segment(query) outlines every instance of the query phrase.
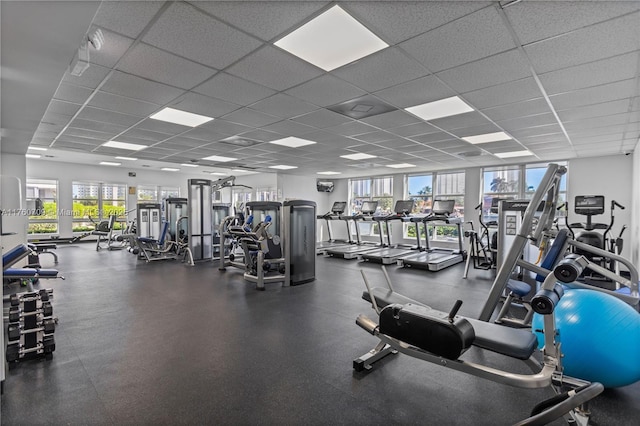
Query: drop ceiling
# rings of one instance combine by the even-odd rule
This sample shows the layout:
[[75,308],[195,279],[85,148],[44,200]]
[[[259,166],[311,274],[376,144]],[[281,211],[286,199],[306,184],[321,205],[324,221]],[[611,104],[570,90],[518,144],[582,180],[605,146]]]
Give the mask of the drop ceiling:
[[[622,154],[635,148],[640,132],[640,1],[558,2],[524,0],[519,2],[285,1],[138,2],[132,1],[78,2],[46,2],[50,20],[52,11],[67,11],[37,44],[20,41],[16,15],[28,26],[41,11],[28,2],[2,2],[2,89],[13,83],[9,65],[11,55],[56,56],[57,65],[39,70],[29,87],[2,96],[2,152],[25,154],[28,146],[44,148],[53,159],[87,163],[122,156],[139,158],[132,167],[150,166],[156,168],[191,163],[222,171],[234,168],[273,173],[272,166],[297,166],[277,173],[313,175],[325,171],[341,171],[343,177],[395,172],[387,166],[407,162],[424,171]],[[275,42],[337,5],[380,38],[389,46],[328,73],[276,46]],[[465,113],[426,121],[404,109],[457,95],[474,110]],[[100,51],[90,46],[90,67],[80,76],[73,76],[67,67],[82,42],[99,28],[105,37]],[[214,120],[193,128],[148,118],[165,106],[210,117]],[[461,138],[503,131],[513,139],[474,145]],[[317,143],[295,148],[269,143],[292,136]],[[111,140],[147,146],[137,152],[102,146]],[[530,150],[529,157],[500,159],[496,153]],[[202,159],[210,155],[236,158],[231,165]],[[360,152],[377,156],[360,162],[341,157]],[[38,94],[25,103],[26,92]]]

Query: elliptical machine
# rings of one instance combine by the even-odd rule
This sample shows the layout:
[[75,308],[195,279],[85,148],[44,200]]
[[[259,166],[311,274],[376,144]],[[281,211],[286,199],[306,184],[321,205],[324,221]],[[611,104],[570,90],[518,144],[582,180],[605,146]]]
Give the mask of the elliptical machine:
[[[617,255],[621,253],[623,246],[623,235],[626,229],[626,225],[623,225],[620,232],[616,238],[611,235],[615,219],[615,207],[623,210],[626,208],[614,200],[611,201],[610,214],[610,220],[608,224],[604,223],[594,223],[591,217],[604,214],[605,210],[605,197],[601,195],[583,195],[575,197],[574,213],[588,217],[585,223],[569,223],[568,214],[565,216],[566,226],[571,233],[574,240],[586,244],[605,250]],[[615,261],[605,257],[596,255],[585,250],[574,248],[575,253],[586,257],[590,261],[617,273],[619,273],[619,265]],[[596,274],[592,274],[587,278],[593,281],[604,281],[604,278]]]

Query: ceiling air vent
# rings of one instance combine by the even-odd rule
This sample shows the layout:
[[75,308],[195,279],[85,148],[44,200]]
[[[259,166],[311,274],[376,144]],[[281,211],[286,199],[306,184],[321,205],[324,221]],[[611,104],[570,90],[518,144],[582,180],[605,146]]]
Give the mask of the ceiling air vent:
[[330,110],[354,119],[361,119],[396,110],[396,108],[371,95],[367,95],[360,97],[331,106],[326,108]]
[[264,143],[263,141],[255,140],[249,138],[245,138],[238,136],[231,136],[233,137],[226,138],[219,141],[221,143],[237,146],[235,147],[249,147],[257,145]]

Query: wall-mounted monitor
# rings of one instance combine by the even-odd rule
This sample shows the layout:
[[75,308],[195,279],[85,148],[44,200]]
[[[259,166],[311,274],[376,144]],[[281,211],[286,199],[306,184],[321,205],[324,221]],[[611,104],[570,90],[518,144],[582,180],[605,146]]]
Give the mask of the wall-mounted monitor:
[[317,191],[320,192],[325,192],[329,193],[333,192],[334,188],[334,182],[332,181],[322,181],[318,180],[317,183]]

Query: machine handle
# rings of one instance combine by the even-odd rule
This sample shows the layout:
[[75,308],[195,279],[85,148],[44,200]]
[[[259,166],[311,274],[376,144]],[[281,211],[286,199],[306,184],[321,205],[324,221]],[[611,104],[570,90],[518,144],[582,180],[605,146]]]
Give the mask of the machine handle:
[[453,322],[453,320],[463,303],[463,301],[461,300],[457,300],[448,315],[448,318],[450,322]]
[[479,210],[482,206],[482,203],[478,204],[475,208],[475,210]]
[[622,210],[623,210],[626,208],[617,202],[618,201],[612,200],[611,205],[611,210],[613,210],[615,206],[616,206]]

